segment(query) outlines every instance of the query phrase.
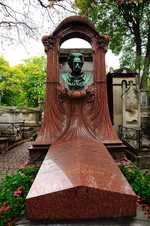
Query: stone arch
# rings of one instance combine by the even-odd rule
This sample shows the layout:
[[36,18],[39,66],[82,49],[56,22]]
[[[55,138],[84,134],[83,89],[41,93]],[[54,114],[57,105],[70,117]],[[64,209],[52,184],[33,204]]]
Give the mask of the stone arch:
[[[58,63],[58,59],[59,49],[60,45],[65,41],[71,38],[81,38],[87,41],[91,44],[93,52],[93,62],[95,66],[94,71],[94,77],[99,80],[98,77],[99,77],[98,73],[99,69],[97,68],[101,68],[101,76],[106,74],[105,73],[105,54],[109,40],[108,36],[100,36],[96,30],[95,29],[92,23],[88,21],[85,17],[77,16],[72,16],[68,18],[67,18],[63,21],[60,24],[55,30],[52,34],[51,36],[44,36],[42,40],[45,47],[45,51],[46,51],[48,55],[49,63],[50,64]],[[54,77],[54,71],[53,74],[53,78],[58,81],[58,72],[59,74],[58,70],[55,75]],[[101,60],[99,59],[103,59],[103,61]]]
[[91,44],[92,42],[92,38],[95,37],[95,38],[99,36],[99,35],[95,29],[92,23],[89,21],[84,17],[76,16],[71,16],[73,17],[66,18],[56,29],[53,33],[54,38],[55,37],[58,37],[60,41],[60,44],[64,41],[68,39],[78,37],[76,38],[81,38],[87,41]]
[[93,80],[96,92],[95,96],[95,100],[90,107],[87,107],[86,115],[84,115],[85,120],[90,130],[92,130],[96,137],[106,144],[109,143],[120,143],[116,133],[113,129],[109,113],[108,105],[107,100],[107,92],[105,66],[105,54],[107,50],[107,47],[109,40],[108,36],[102,36],[98,34],[93,25],[93,24],[84,17],[78,16],[72,16],[65,19],[54,31],[51,36],[44,36],[42,40],[45,47],[45,51],[47,54],[47,75],[46,96],[44,118],[41,130],[37,138],[36,143],[43,144],[52,144],[64,133],[67,122],[67,115],[63,111],[58,99],[58,95],[57,86],[59,83],[59,51],[61,43],[71,38],[75,37],[81,38],[87,41],[91,44],[93,52],[93,63],[94,67],[93,72]]

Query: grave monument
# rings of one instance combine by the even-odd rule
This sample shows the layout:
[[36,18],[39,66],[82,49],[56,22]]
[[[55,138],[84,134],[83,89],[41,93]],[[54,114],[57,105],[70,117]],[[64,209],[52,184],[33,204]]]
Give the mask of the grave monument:
[[[77,16],[73,16],[64,20],[56,29],[51,36],[44,36],[43,41],[47,55],[47,76],[46,97],[43,123],[39,134],[35,142],[40,147],[48,146],[49,149],[29,192],[26,199],[26,211],[27,217],[31,220],[59,220],[80,219],[129,216],[135,216],[136,212],[136,196],[109,153],[107,149],[107,145],[121,145],[121,142],[112,126],[108,108],[106,86],[105,63],[105,55],[109,40],[107,36],[100,36],[96,31],[93,25],[83,17]],[[63,73],[59,73],[59,52],[60,46],[64,41],[74,37],[83,38],[91,44],[93,52],[93,62],[94,68],[93,73],[87,73],[82,70],[84,62],[84,55],[80,53],[71,53],[68,60],[70,71]]]

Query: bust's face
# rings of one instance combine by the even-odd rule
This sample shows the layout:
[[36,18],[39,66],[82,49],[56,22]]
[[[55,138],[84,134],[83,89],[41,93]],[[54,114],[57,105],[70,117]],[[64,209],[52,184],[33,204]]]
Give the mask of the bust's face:
[[68,63],[71,69],[74,76],[80,76],[81,74],[83,63],[83,58],[82,54],[78,53],[74,53],[70,55],[70,59],[69,59]]
[[75,57],[72,64],[72,70],[75,74],[80,75],[82,69],[83,63],[79,57]]

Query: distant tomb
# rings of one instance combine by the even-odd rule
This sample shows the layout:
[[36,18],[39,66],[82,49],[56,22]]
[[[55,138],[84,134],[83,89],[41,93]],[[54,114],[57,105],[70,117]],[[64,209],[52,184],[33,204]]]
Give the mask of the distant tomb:
[[[107,77],[108,95],[108,99],[109,109],[112,121],[116,130],[119,130],[119,125],[126,126],[126,121],[125,117],[126,118],[124,109],[125,107],[125,96],[126,94],[125,89],[126,91],[128,90],[130,85],[133,84],[132,86],[135,91],[136,86],[137,74],[137,73],[132,71],[127,68],[121,68],[116,70],[115,70],[108,73]],[[136,127],[138,126],[136,123]],[[137,117],[139,117],[138,114]],[[130,90],[132,93],[131,89]],[[136,102],[137,104],[137,99]]]

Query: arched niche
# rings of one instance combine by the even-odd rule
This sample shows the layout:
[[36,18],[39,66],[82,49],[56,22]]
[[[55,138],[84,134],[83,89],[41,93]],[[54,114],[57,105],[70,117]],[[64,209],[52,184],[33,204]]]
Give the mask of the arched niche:
[[60,101],[57,87],[59,86],[59,63],[60,47],[63,42],[71,38],[81,38],[87,41],[91,44],[92,48],[93,60],[93,83],[95,91],[95,98],[91,105],[85,105],[84,115],[83,116],[87,129],[92,131],[95,137],[105,144],[116,143],[121,143],[117,135],[112,126],[111,120],[110,118],[107,100],[107,93],[105,69],[105,55],[107,47],[109,40],[107,36],[100,36],[97,32],[92,24],[85,17],[77,16],[73,16],[64,20],[55,30],[50,36],[44,36],[42,40],[45,47],[45,51],[47,55],[47,76],[46,93],[46,97],[43,123],[39,134],[36,141],[37,144],[53,144],[60,137],[64,134],[66,130],[69,126],[69,107],[67,111],[64,111],[63,105]]
[[59,53],[61,44],[65,41],[72,38],[79,38],[83,39],[87,41],[91,44],[93,53],[94,73],[94,80],[95,82],[106,79],[105,78],[105,54],[109,40],[108,36],[100,36],[97,32],[92,24],[85,17],[77,16],[73,16],[64,20],[56,29],[51,36],[44,36],[42,40],[45,47],[45,50],[48,56],[48,74],[51,74],[51,78],[49,78],[49,81],[58,81],[58,75],[59,73],[58,69],[54,71],[54,69],[52,72],[49,65],[57,65],[59,60]]
[[83,39],[79,38],[72,38],[67,40],[61,44],[60,48],[67,49],[65,48],[73,49],[71,48],[78,49],[83,48],[87,49],[91,49],[92,48],[91,44],[87,41]]
[[86,72],[91,74],[92,76],[93,74],[93,53],[91,44],[85,40],[80,38],[72,38],[63,42],[60,47],[59,56],[59,75],[66,72],[70,71],[70,69],[68,63],[68,59],[71,53],[79,53],[83,54],[84,59],[84,63],[82,69],[83,72]]

